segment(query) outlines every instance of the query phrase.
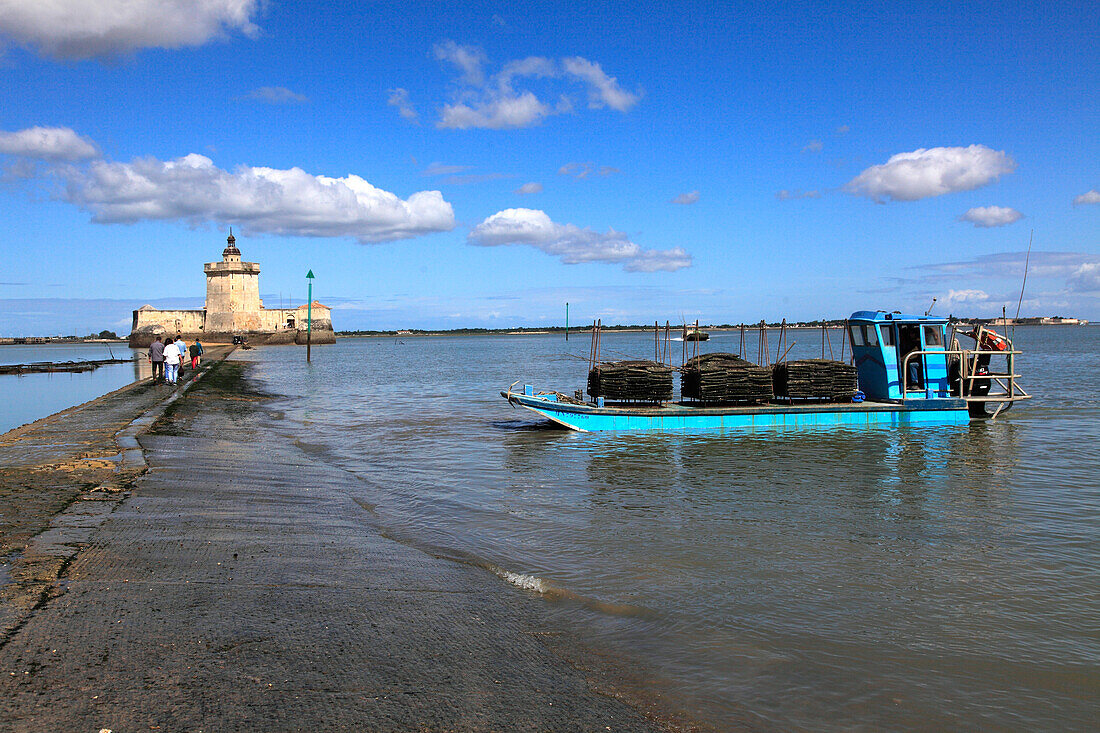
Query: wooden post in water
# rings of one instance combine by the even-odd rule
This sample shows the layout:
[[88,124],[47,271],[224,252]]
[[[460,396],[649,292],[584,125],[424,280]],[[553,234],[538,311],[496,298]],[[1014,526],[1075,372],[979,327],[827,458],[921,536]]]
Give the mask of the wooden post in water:
[[569,339],[569,304],[570,303],[566,302],[566,309],[565,332],[565,340],[568,341]]
[[307,363],[311,363],[311,319],[312,297],[312,282],[314,275],[310,269],[307,274],[308,285],[307,316]]

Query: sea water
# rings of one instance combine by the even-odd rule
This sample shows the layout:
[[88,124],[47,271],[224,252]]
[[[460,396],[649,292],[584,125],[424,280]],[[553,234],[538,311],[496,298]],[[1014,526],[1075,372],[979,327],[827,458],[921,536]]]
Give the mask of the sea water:
[[[585,434],[562,430],[503,400],[498,393],[516,380],[569,393],[585,386],[589,338],[559,335],[340,339],[334,346],[314,348],[310,366],[300,348],[262,348],[239,356],[256,361],[252,373],[277,399],[270,403],[277,431],[362,477],[357,490],[393,536],[439,553],[478,562],[526,592],[542,596],[561,625],[688,714],[724,730],[745,725],[770,729],[1086,729],[1100,719],[1100,379],[1095,367],[1100,328],[1016,328],[1023,384],[1035,396],[1000,418],[961,426],[715,435]],[[603,358],[653,358],[653,334],[604,334]],[[794,331],[791,358],[821,357],[821,332]],[[738,352],[740,334],[718,331],[700,350]],[[753,333],[748,356],[757,358],[758,342]],[[778,334],[771,333],[769,352],[774,361]]]
[[[54,372],[11,375],[0,375],[0,433],[96,398],[151,374],[147,361],[142,358],[131,363],[111,364],[103,365],[92,371],[79,373]],[[0,364],[25,364],[41,362],[57,362],[99,360],[112,358],[133,359],[136,355],[143,358],[144,350],[131,350],[123,344],[82,343],[60,343],[36,345],[0,345]]]

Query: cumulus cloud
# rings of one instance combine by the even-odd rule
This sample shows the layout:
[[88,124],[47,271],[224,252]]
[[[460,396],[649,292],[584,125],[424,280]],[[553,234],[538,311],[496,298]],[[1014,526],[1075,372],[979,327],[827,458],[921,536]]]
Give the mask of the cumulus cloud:
[[57,161],[72,161],[96,158],[100,153],[94,142],[79,135],[70,128],[60,127],[34,127],[12,132],[0,132],[0,153],[28,158]]
[[522,185],[513,192],[522,195],[526,195],[540,193],[543,191],[543,185],[538,182],[530,182]]
[[588,91],[588,107],[593,108],[609,107],[624,113],[638,103],[642,93],[624,90],[615,78],[607,75],[597,63],[578,57],[557,60],[534,56],[507,62],[493,75],[487,74],[488,57],[480,48],[458,44],[450,40],[434,45],[434,57],[456,67],[460,74],[452,100],[442,106],[437,127],[448,129],[515,129],[538,125],[548,117],[574,111],[574,101],[564,92],[558,93],[556,100],[542,97],[528,89],[517,88],[520,80],[534,78],[581,82]]
[[817,198],[821,198],[821,193],[816,190],[804,191],[799,189],[793,190],[784,190],[777,191],[776,196],[778,200],[783,201],[796,199]]
[[528,91],[516,96],[502,96],[476,103],[472,106],[464,103],[450,104],[444,106],[437,126],[441,128],[460,129],[480,128],[489,129],[513,129],[533,126],[552,113],[552,109],[538,100],[536,96]]
[[468,243],[481,246],[529,245],[558,258],[565,264],[595,262],[621,264],[626,271],[652,272],[657,271],[673,271],[691,266],[692,256],[679,247],[667,250],[645,249],[630,241],[627,235],[610,228],[604,233],[570,224],[560,224],[552,221],[546,213],[540,210],[518,208],[503,210],[487,218],[473,229],[468,236]]
[[284,87],[260,87],[249,92],[245,97],[247,99],[272,104],[301,104],[309,101],[308,97]]
[[686,205],[693,204],[700,200],[700,195],[699,191],[695,190],[693,191],[679,194],[671,200],[671,203]]
[[20,44],[36,48],[41,54],[66,59],[109,58],[152,47],[173,49],[201,45],[235,30],[253,37],[258,31],[252,20],[260,0],[0,0],[0,35]]
[[396,108],[401,116],[405,119],[411,121],[416,121],[418,117],[416,110],[411,104],[407,90],[400,88],[388,89],[389,96],[387,100],[387,104]]
[[1083,264],[1077,268],[1068,280],[1067,284],[1070,290],[1079,293],[1100,293],[1100,262],[1092,262]]
[[988,228],[1004,226],[1015,222],[1023,218],[1023,214],[1013,208],[996,206],[971,208],[959,217],[959,221],[970,222],[976,227],[983,228]]
[[57,170],[65,182],[64,199],[92,213],[93,221],[104,223],[128,223],[150,220],[181,220],[191,223],[214,222],[237,222],[257,232],[316,237],[351,236],[364,243],[403,239],[433,232],[452,230],[455,224],[452,207],[438,191],[420,191],[403,200],[355,175],[337,178],[310,174],[298,168],[284,169],[240,166],[232,171],[221,170],[203,155],[193,154],[166,162],[147,157],[124,163],[97,160],[83,168],[71,164]]
[[1073,200],[1073,205],[1075,206],[1100,203],[1100,192],[1095,190],[1091,190],[1076,197]]
[[989,296],[986,292],[979,289],[963,289],[959,290],[950,290],[944,299],[942,305],[970,303],[982,303],[989,300]]
[[802,149],[802,153],[817,153],[823,151],[823,144],[821,140],[814,139],[808,142]]
[[941,147],[917,150],[892,156],[886,163],[870,167],[846,184],[845,189],[850,194],[869,197],[880,202],[885,200],[912,201],[944,194],[975,189],[984,186],[1015,169],[1016,162],[1003,151],[995,151],[983,145],[971,145],[967,147]]
[[615,77],[609,77],[602,69],[598,63],[591,62],[581,57],[573,57],[562,60],[565,72],[585,81],[589,86],[589,107],[596,108],[607,106],[621,112],[626,112],[638,103],[641,96],[640,92],[632,93],[622,89]]
[[433,49],[436,59],[454,64],[462,73],[462,78],[465,83],[475,86],[480,86],[485,82],[484,66],[487,62],[487,55],[480,49],[473,46],[467,46],[458,44],[452,40],[447,40],[435,45]]

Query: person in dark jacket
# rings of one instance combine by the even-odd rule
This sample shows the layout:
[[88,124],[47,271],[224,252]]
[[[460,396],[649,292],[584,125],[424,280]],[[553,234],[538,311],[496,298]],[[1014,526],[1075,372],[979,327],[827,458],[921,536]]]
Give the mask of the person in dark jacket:
[[148,352],[148,357],[152,367],[152,380],[154,383],[164,378],[164,346],[161,336],[157,336],[155,340],[150,346]]
[[195,342],[189,346],[189,352],[191,359],[191,366],[192,370],[197,369],[201,360],[201,356],[203,353],[203,349],[201,344],[196,337]]

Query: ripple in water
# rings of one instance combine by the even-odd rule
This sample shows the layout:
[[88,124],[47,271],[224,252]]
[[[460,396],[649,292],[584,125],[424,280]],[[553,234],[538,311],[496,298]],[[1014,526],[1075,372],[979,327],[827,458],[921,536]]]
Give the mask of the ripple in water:
[[[249,352],[266,390],[282,394],[280,428],[364,478],[361,498],[390,532],[424,548],[490,569],[508,583],[553,602],[556,617],[580,637],[641,670],[694,715],[722,728],[750,724],[787,729],[917,728],[1086,729],[1100,716],[1100,606],[1096,600],[1100,545],[1100,457],[1100,373],[1080,367],[1081,354],[1100,353],[1100,329],[1020,328],[1016,333],[1026,385],[1036,397],[999,420],[956,427],[716,436],[574,433],[513,409],[498,394],[516,379],[568,393],[584,385],[584,361],[562,357],[568,346],[556,337],[416,338],[398,346],[384,339],[348,339],[316,350],[310,368],[277,347]],[[607,349],[644,357],[653,347],[643,334],[609,334]],[[716,332],[705,350],[736,350],[737,334]],[[813,357],[813,346],[795,346],[791,358]]]

